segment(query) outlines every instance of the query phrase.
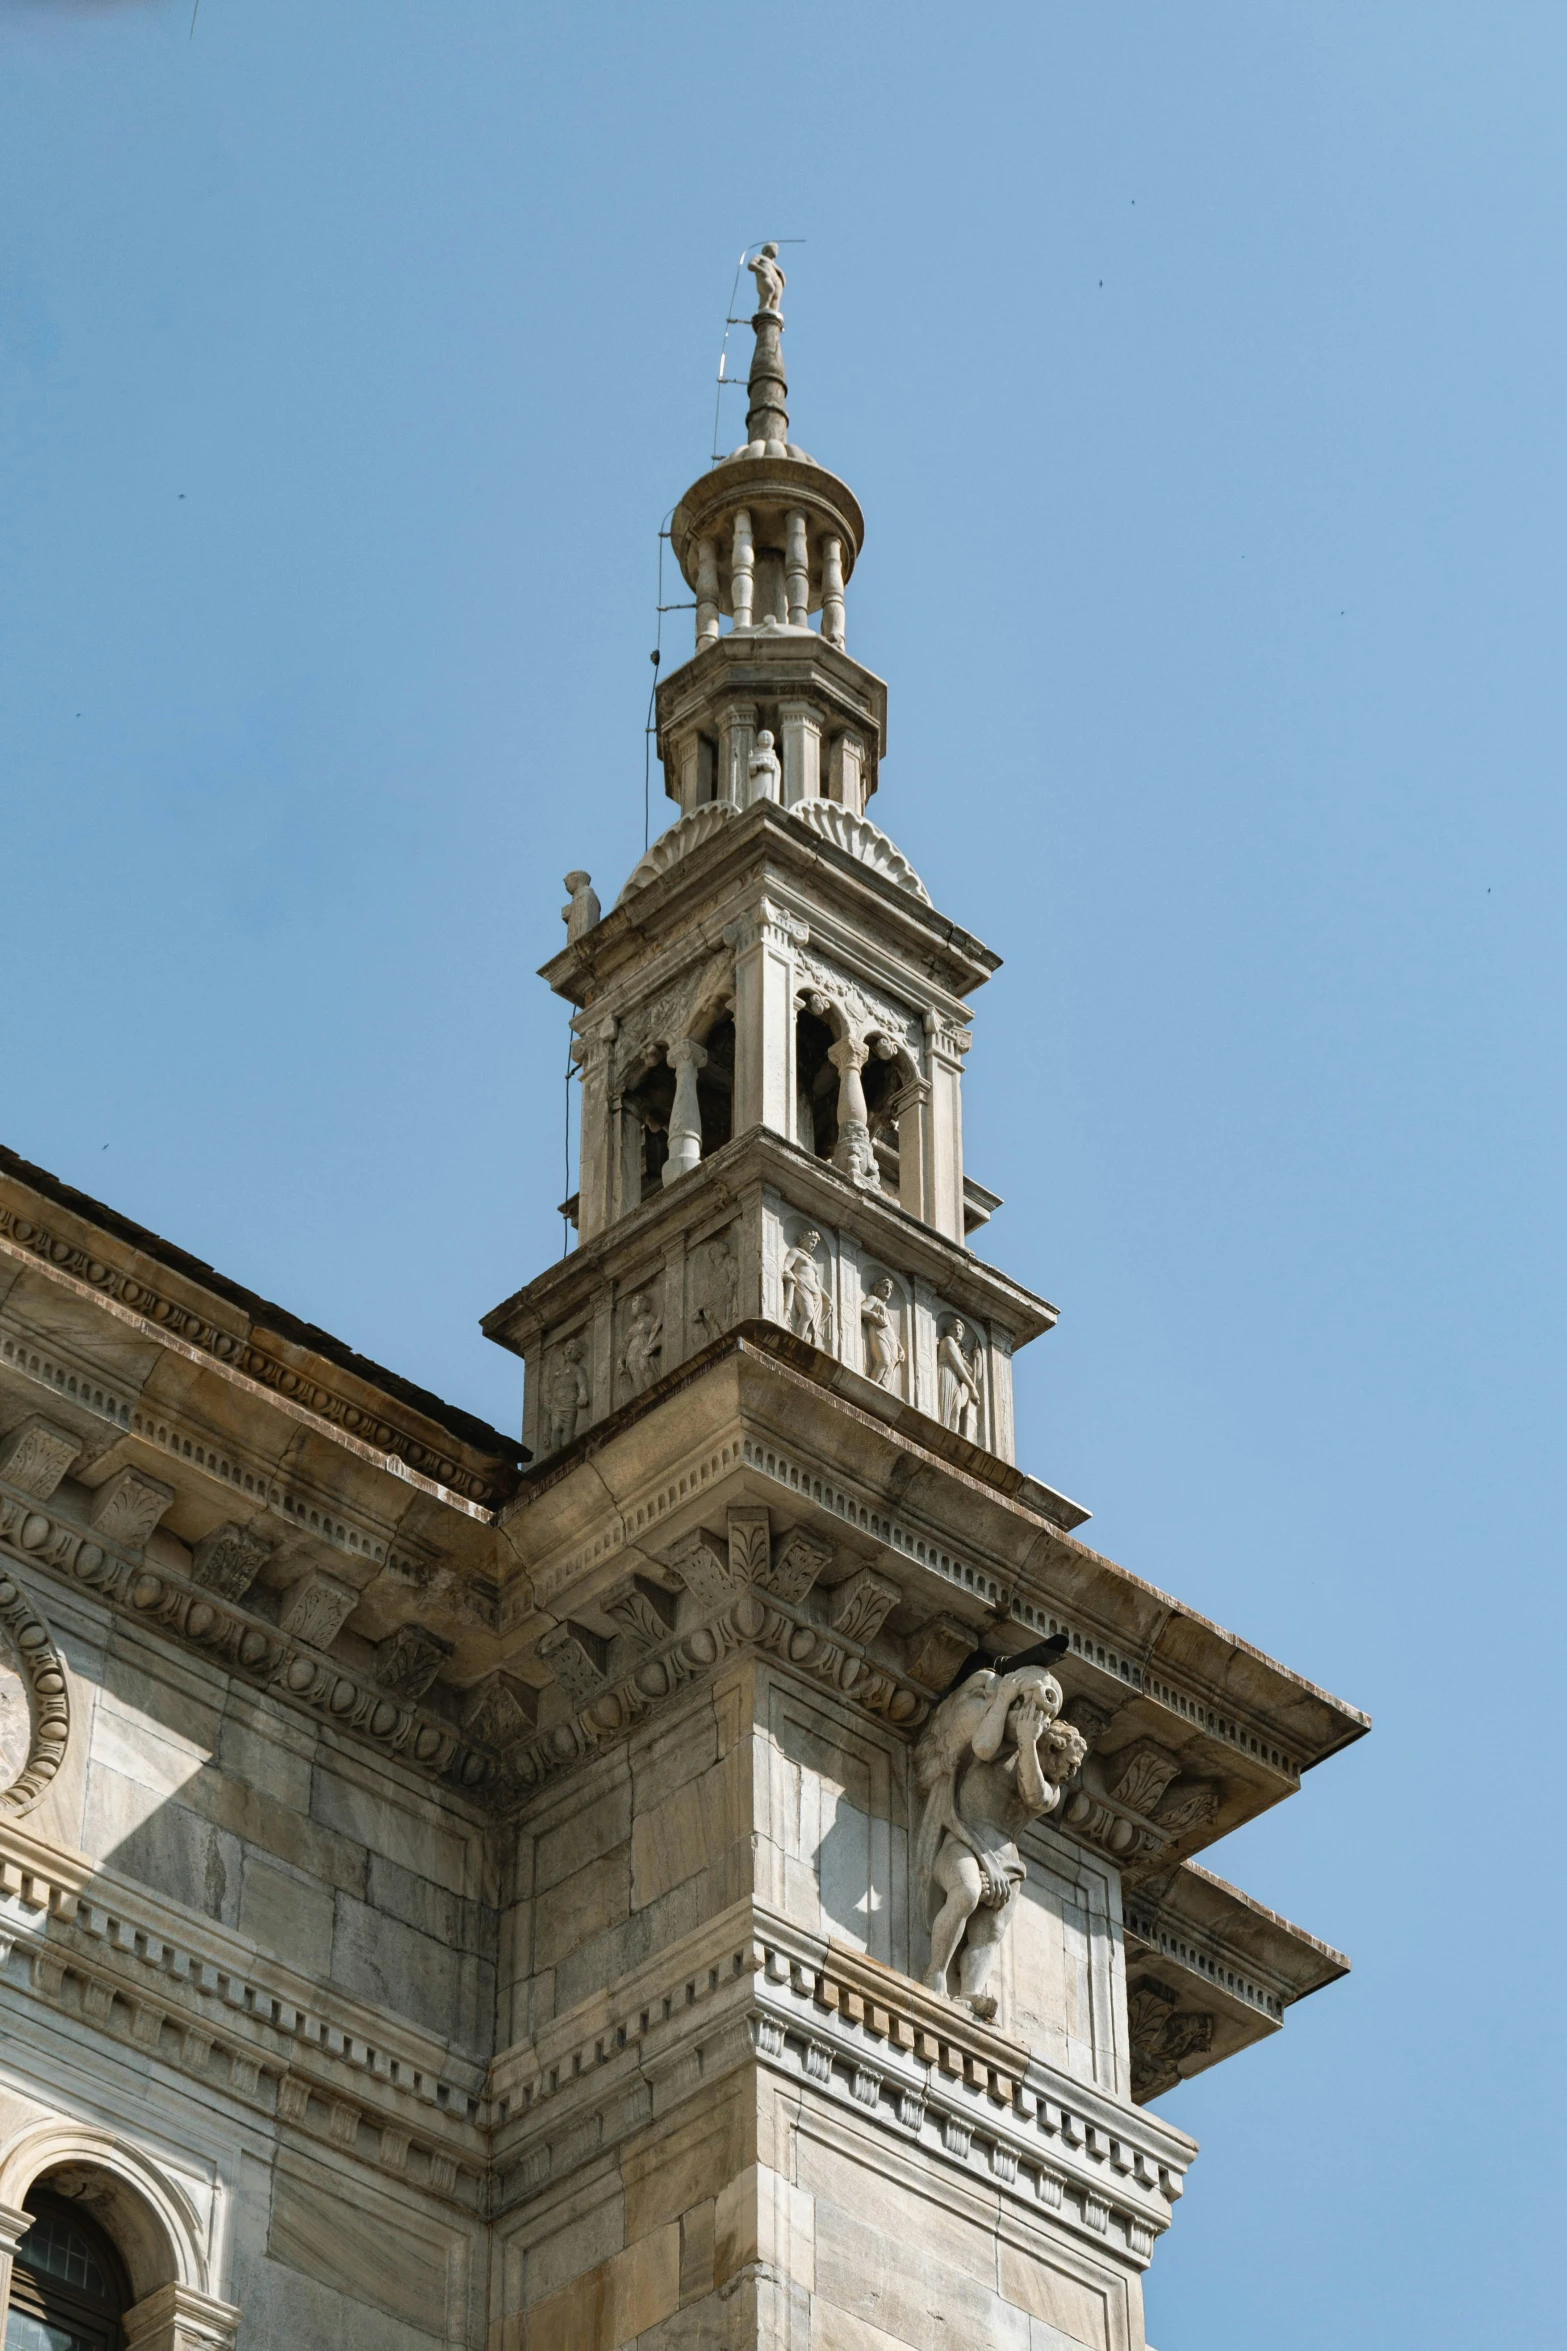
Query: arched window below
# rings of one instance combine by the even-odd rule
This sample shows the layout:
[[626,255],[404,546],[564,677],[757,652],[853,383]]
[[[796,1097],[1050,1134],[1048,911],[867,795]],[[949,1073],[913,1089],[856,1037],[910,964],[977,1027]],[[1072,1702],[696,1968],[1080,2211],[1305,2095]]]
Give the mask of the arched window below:
[[105,2232],[75,2202],[40,2189],[29,2194],[25,2206],[34,2221],[16,2248],[3,2351],[122,2351],[124,2338],[121,2321],[130,2304],[129,2283],[122,2260]]

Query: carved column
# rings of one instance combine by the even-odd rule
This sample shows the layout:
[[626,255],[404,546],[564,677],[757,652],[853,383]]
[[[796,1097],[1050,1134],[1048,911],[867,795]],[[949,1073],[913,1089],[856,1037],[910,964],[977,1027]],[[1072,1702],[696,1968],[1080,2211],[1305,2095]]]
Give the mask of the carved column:
[[696,647],[699,652],[716,641],[720,633],[719,579],[716,542],[710,537],[704,537],[698,542],[697,565]]
[[930,1223],[929,1194],[930,1126],[931,1085],[927,1079],[910,1080],[890,1107],[897,1125],[899,1150],[899,1199],[901,1207],[911,1215]]
[[925,1016],[931,1090],[929,1136],[927,1223],[961,1245],[964,1241],[961,1094],[962,1059],[971,1042],[971,1035],[930,1011]]
[[820,712],[807,701],[780,701],[779,717],[782,740],[782,781],[784,806],[792,806],[803,800],[821,796],[821,764],[820,759],[822,724]]
[[731,601],[735,629],[751,628],[754,590],[754,547],[749,509],[741,508],[735,514],[733,524],[731,572]]
[[841,1038],[829,1047],[828,1058],[839,1073],[837,1112],[838,1134],[833,1153],[833,1165],[856,1182],[871,1188],[879,1181],[869,1135],[868,1111],[860,1074],[869,1056],[869,1045],[851,1038]]
[[696,1074],[707,1063],[706,1049],[690,1038],[682,1038],[670,1048],[668,1058],[676,1074],[674,1101],[670,1120],[668,1156],[661,1175],[666,1188],[699,1164],[702,1153],[701,1123]]
[[736,1030],[733,1131],[737,1135],[758,1124],[787,1137],[792,1137],[795,1078],[795,945],[807,937],[806,927],[784,909],[764,898],[754,910],[726,929],[723,937],[736,948],[734,1025]]
[[734,702],[724,708],[721,723],[719,769],[719,796],[741,806],[746,805],[750,762],[758,726],[758,709],[754,702]]
[[803,511],[793,510],[786,516],[786,604],[788,625],[801,629],[807,625],[809,604],[809,581],[806,519]]
[[841,541],[834,536],[823,542],[822,633],[826,641],[841,649],[846,645],[844,590]]
[[608,1085],[610,1050],[616,1033],[617,1023],[608,1018],[594,1024],[573,1050],[580,1063],[581,1093],[579,1141],[579,1240],[584,1242],[606,1226],[614,1213],[613,1187],[615,1154],[612,1143]]

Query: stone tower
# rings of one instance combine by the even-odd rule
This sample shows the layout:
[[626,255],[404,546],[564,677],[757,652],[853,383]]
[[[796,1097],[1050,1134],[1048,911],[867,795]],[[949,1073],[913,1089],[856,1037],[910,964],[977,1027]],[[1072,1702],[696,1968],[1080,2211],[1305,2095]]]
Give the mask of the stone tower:
[[1289,2003],[1343,1972],[1343,1959],[1200,1867],[1195,1857],[1364,1728],[1364,1719],[1091,1550],[1077,1532],[1089,1514],[1014,1464],[1011,1359],[1056,1313],[968,1249],[999,1201],[964,1171],[960,1093],[972,995],[999,959],[945,914],[869,811],[885,746],[886,687],[850,655],[845,604],[865,528],[853,494],[788,437],[779,271],[761,258],[746,441],[684,493],[670,539],[696,603],[695,655],[658,687],[658,747],[676,816],[603,915],[586,874],[568,877],[567,942],[543,976],[574,1005],[582,1136],[577,1250],[490,1315],[486,1332],[526,1358],[528,1475],[503,1520],[502,1622],[538,1707],[504,1757],[518,1809],[510,1900],[511,2046],[496,2062],[496,2224],[527,2318],[517,2342],[871,2351],[951,2343],[1135,2351],[1144,2343],[1140,2280],[1196,2150],[1148,2101],[1278,2026]]
[[1011,1358],[1055,1313],[967,1247],[999,1202],[964,1170],[960,1095],[971,998],[997,959],[945,915],[871,815],[885,742],[885,689],[848,651],[847,600],[865,529],[851,492],[788,439],[777,257],[761,255],[747,442],[685,493],[671,535],[697,604],[694,656],[659,686],[658,745],[677,814],[606,913],[579,872],[548,981],[574,1005],[582,1116],[577,1250],[489,1315],[485,1329],[526,1361],[524,1446],[0,1149],[0,2295],[9,2349],[70,2341],[147,2351],[929,2351],[1142,2351],[1141,2279],[1196,2150],[1155,2103],[1182,2078],[1244,2049],[1347,1963],[1204,1868],[1197,1857],[1365,1729],[1365,1718],[1092,1550],[1080,1508],[1014,1462]]

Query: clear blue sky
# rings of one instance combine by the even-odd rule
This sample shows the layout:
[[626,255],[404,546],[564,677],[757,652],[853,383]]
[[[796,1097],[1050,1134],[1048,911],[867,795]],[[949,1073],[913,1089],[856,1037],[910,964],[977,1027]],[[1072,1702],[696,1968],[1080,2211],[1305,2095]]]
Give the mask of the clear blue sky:
[[212,0],[170,0],[0,0],[0,758],[5,1140],[411,1376],[514,1426],[517,1368],[479,1338],[477,1316],[559,1250],[564,1010],[531,975],[560,939],[561,874],[585,864],[611,897],[639,851],[658,521],[711,450],[713,374],[737,249],[784,235],[796,434],[856,487],[870,519],[849,640],[893,692],[879,816],[949,911],[1009,959],[977,1001],[967,1114],[971,1171],[1009,1199],[984,1247],[1063,1310],[1019,1372],[1023,1458],[1092,1508],[1104,1548],[1377,1715],[1377,1734],[1210,1860],[1357,1960],[1280,2035],[1166,2102],[1206,2147],[1148,2289],[1158,2351],[1467,2351],[1557,2338],[1560,1854],[1563,1251],[1563,501],[1567,16],[1542,0],[1035,0],[1033,5],[531,5],[511,0]]

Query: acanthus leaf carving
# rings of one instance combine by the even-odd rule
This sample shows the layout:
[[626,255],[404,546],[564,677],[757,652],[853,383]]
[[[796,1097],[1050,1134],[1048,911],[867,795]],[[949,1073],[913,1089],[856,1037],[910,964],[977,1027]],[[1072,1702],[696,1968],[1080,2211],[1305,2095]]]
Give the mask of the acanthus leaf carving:
[[426,1692],[453,1651],[453,1645],[422,1625],[406,1622],[380,1641],[376,1648],[376,1673],[383,1686],[401,1695],[418,1698]]
[[84,1449],[82,1439],[35,1414],[27,1417],[0,1442],[0,1473],[14,1486],[40,1500],[48,1500]]

